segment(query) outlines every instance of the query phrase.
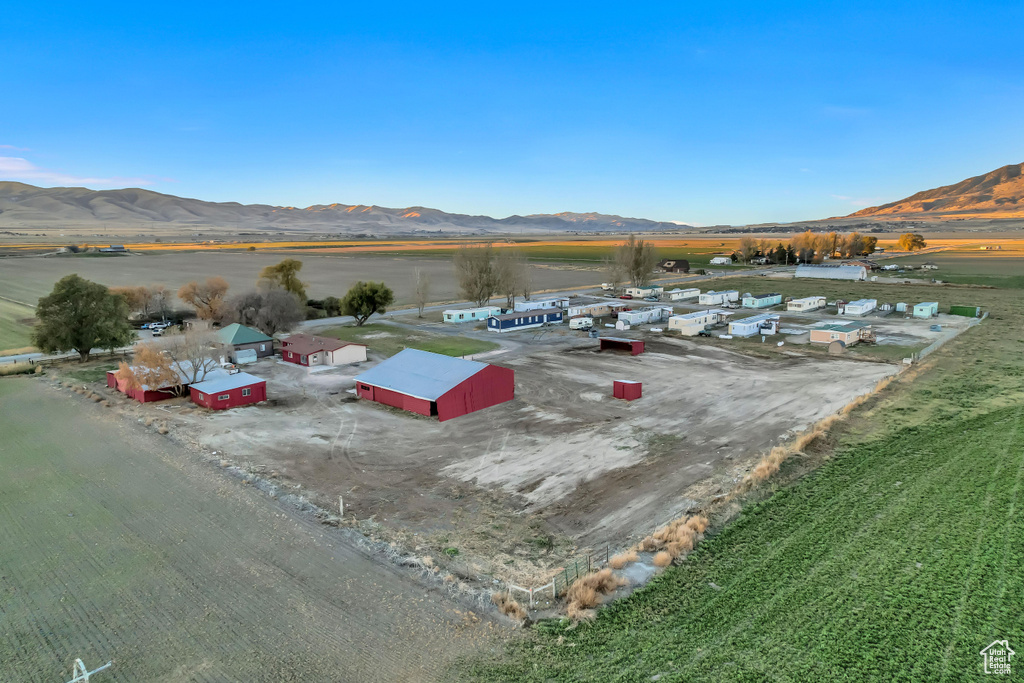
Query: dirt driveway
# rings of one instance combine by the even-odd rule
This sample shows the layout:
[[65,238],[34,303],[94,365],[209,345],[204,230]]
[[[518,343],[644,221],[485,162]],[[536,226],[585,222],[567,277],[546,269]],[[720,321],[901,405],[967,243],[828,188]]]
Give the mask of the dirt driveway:
[[170,440],[113,415],[112,411],[36,379],[0,380],[0,530],[0,661],[5,681],[63,681],[77,656],[93,667],[113,659],[116,666],[96,677],[96,681],[420,681],[438,678],[454,657],[489,643],[496,628],[488,618],[466,626],[467,609],[354,548],[340,531],[304,521],[256,491],[226,477],[173,446]]

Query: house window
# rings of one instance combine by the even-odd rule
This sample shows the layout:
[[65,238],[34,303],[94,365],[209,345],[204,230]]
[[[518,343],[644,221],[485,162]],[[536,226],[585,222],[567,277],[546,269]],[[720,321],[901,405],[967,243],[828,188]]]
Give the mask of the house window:
[[831,335],[831,339],[834,340],[839,339],[840,335],[837,333],[832,333]]
[[370,389],[370,387],[369,386],[364,384],[360,384],[360,389],[363,391],[369,391]]
[[251,396],[251,388],[243,388],[242,391],[242,396],[245,397]]
[[217,399],[218,401],[222,401],[229,400],[230,396],[229,394],[221,394],[223,395],[218,395]]
[[308,362],[308,359],[306,355],[302,356],[301,355],[300,362],[304,364]]
[[260,344],[260,351],[265,351],[266,344]]
[[459,316],[459,320],[463,320],[464,318],[464,314],[460,314]]

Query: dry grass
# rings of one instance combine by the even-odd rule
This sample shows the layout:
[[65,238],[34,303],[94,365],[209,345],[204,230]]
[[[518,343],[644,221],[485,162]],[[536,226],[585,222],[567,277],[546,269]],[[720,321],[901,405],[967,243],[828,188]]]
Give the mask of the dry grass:
[[149,427],[153,425],[154,419],[151,417],[147,417],[144,421],[145,426]]
[[28,374],[36,372],[36,368],[41,367],[30,363],[12,363],[8,364],[0,365],[0,376],[6,376],[22,374]]
[[630,549],[629,551],[612,556],[609,561],[610,567],[617,570],[621,569],[631,562],[635,562],[639,559],[637,553]]
[[0,357],[33,353],[38,351],[37,347],[29,346],[24,346],[26,347],[12,348],[13,349],[0,350]]
[[526,609],[524,608],[506,592],[492,593],[491,600],[501,613],[517,621],[524,621],[528,615]]
[[593,608],[601,604],[603,596],[612,593],[618,588],[627,584],[627,580],[614,574],[611,569],[607,568],[582,576],[568,588],[566,595],[567,603],[567,615],[575,621],[589,620],[593,618]]
[[654,557],[652,561],[655,566],[662,568],[666,567],[672,562],[673,558],[669,552],[665,551],[659,551]]
[[691,551],[702,537],[709,525],[709,520],[702,515],[691,516],[685,516],[678,518],[657,530],[651,535],[643,539],[634,550],[638,549],[647,552],[657,552],[656,557],[666,554],[670,561],[682,556]]
[[592,609],[583,608],[574,603],[570,603],[567,608],[567,616],[575,622],[590,621],[596,618],[596,611]]

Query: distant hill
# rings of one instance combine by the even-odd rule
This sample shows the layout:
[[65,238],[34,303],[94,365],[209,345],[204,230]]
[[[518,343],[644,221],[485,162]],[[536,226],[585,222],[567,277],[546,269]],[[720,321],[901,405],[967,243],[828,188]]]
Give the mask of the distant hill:
[[180,197],[136,188],[98,191],[77,187],[42,188],[15,182],[0,182],[0,229],[32,228],[119,229],[127,232],[157,226],[199,229],[222,228],[258,231],[285,231],[376,235],[421,233],[611,232],[680,230],[689,226],[672,223],[593,213],[534,214],[497,219],[491,217],[455,214],[424,207],[388,208],[370,205],[320,204],[302,208],[258,204],[220,203]]
[[849,217],[911,215],[926,217],[957,217],[970,218],[974,217],[1001,218],[1024,217],[1024,164],[1008,165],[986,174],[972,177],[955,184],[924,191],[898,201],[857,211]]

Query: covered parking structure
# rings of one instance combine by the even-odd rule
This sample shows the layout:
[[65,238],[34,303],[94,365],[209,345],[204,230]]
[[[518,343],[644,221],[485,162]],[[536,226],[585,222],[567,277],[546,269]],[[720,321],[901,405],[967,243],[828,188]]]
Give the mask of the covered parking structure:
[[599,347],[600,351],[610,350],[627,351],[633,356],[641,354],[645,351],[645,342],[642,340],[612,337],[601,337],[599,340]]

